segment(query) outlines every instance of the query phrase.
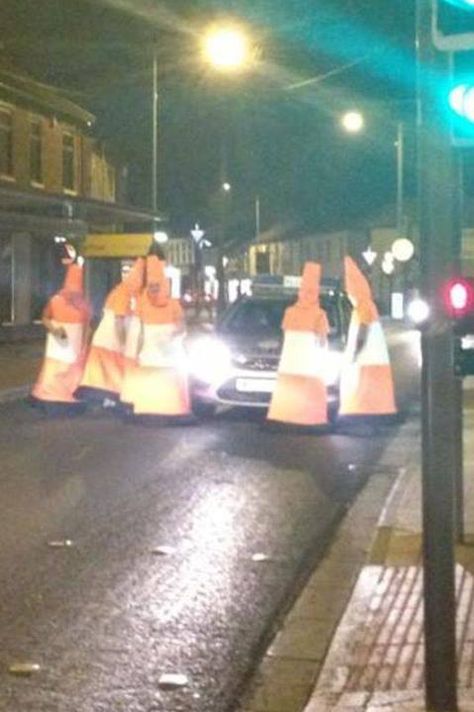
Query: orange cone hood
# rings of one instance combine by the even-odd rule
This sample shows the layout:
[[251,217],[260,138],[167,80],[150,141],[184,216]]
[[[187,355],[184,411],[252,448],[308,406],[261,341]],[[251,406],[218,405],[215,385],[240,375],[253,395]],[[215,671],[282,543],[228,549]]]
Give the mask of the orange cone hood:
[[282,325],[283,330],[289,330],[308,331],[315,332],[321,335],[326,335],[328,331],[327,317],[323,309],[321,309],[319,302],[319,288],[321,273],[321,266],[317,263],[311,262],[307,262],[304,267],[301,285],[299,291],[298,299],[294,305],[286,309]]
[[299,289],[298,304],[304,307],[317,306],[319,303],[319,289],[321,274],[321,267],[318,263],[312,262],[306,262],[304,267],[301,284]]
[[169,292],[169,284],[165,272],[166,261],[160,260],[157,256],[153,255],[147,257],[146,264],[146,277],[147,287],[159,284],[160,288],[159,294],[153,296],[147,289],[151,303],[156,306],[164,306],[168,303],[170,295]]
[[124,285],[131,294],[136,294],[142,289],[145,275],[145,262],[142,258],[138,258],[134,263],[123,281]]
[[81,265],[75,264],[68,265],[63,285],[62,291],[66,292],[70,292],[83,294],[83,269]]
[[365,276],[355,262],[351,257],[346,256],[344,259],[345,285],[346,290],[352,300],[359,304],[366,301],[372,301],[372,295],[370,286]]

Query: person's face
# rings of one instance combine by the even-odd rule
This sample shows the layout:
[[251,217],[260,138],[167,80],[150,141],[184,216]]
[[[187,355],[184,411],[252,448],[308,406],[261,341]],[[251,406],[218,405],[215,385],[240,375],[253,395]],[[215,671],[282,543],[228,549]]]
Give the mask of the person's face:
[[77,254],[75,249],[70,243],[64,243],[64,253],[61,259],[62,264],[66,266],[73,263],[76,258]]
[[161,291],[161,287],[160,283],[150,283],[147,288],[150,295],[151,296],[155,297],[159,296]]

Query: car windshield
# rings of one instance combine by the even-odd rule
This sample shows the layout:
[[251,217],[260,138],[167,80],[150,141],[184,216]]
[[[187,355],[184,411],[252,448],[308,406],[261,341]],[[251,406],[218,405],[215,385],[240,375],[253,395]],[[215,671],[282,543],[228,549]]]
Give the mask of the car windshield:
[[[225,314],[220,325],[220,330],[226,333],[245,334],[281,334],[281,325],[286,308],[295,302],[295,298],[287,297],[279,299],[249,299],[238,302]],[[338,328],[337,310],[335,301],[322,295],[320,302],[328,317],[330,329],[330,333],[335,334]]]

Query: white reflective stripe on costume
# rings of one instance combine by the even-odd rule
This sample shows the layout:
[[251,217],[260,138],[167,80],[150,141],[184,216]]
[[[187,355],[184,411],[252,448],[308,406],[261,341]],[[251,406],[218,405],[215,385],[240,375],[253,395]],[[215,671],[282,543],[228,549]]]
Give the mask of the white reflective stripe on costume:
[[141,322],[137,315],[133,315],[127,319],[125,344],[123,352],[125,357],[133,360],[137,358],[139,341],[141,332]]
[[[357,356],[357,363],[360,365],[382,365],[389,364],[389,356],[385,338],[381,324],[378,320],[367,326],[367,334],[365,344]],[[351,320],[349,330],[346,351],[346,356],[351,362],[355,352],[358,334],[360,326],[357,316],[354,314]]]
[[103,315],[102,319],[93,336],[92,343],[95,346],[122,353],[124,349],[124,345],[121,341],[118,328],[117,330],[117,319],[121,319],[124,317],[116,317],[115,313],[109,309],[104,309]]
[[76,362],[82,351],[84,334],[84,325],[80,323],[75,324],[56,322],[58,326],[64,328],[67,338],[61,339],[48,332],[47,336],[45,356],[46,359],[51,359],[71,364]]
[[313,332],[296,331],[288,330],[285,331],[284,342],[278,370],[278,372],[290,375],[298,375],[316,377],[321,377],[325,367],[325,360],[328,356],[327,346],[320,346],[320,339],[322,338]]
[[176,334],[176,326],[173,324],[143,324],[143,344],[139,356],[139,365],[144,366],[163,368],[178,368],[182,366],[185,357],[185,353],[183,345],[183,339],[181,334]]

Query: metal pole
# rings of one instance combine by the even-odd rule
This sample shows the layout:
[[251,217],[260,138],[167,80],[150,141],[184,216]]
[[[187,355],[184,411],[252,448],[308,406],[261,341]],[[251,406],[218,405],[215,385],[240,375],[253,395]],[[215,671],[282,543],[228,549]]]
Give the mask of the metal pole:
[[158,142],[158,64],[156,42],[153,45],[153,85],[152,89],[153,93],[152,100],[152,157],[151,204],[153,212],[157,212],[157,164]]
[[396,144],[397,172],[397,189],[396,212],[396,221],[397,235],[400,236],[404,233],[404,155],[404,125],[400,120],[397,124],[397,140]]
[[227,286],[224,262],[225,250],[225,242],[228,238],[228,196],[223,186],[227,179],[227,163],[226,138],[223,127],[223,132],[221,140],[220,153],[219,180],[218,205],[218,227],[216,277],[218,281],[218,294],[216,308],[218,317],[222,314],[227,304]]
[[418,189],[420,232],[420,257],[423,289],[433,313],[422,335],[422,477],[425,659],[425,685],[426,707],[433,712],[457,712],[456,618],[454,554],[454,477],[456,457],[454,448],[455,384],[452,328],[442,306],[441,287],[452,271],[453,237],[456,229],[454,184],[455,170],[449,128],[440,105],[439,92],[449,74],[449,59],[433,47],[431,35],[432,0],[417,0],[417,130],[418,152]]
[[15,253],[16,249],[16,240],[13,234],[11,238],[11,293],[10,316],[11,324],[14,325],[16,320],[16,259]]
[[[465,543],[464,483],[464,445],[463,430],[464,426],[463,417],[463,376],[456,372],[455,381],[454,445],[455,449],[455,497],[456,507],[455,511],[456,541],[461,544]],[[453,242],[454,264],[457,272],[461,273],[462,263],[463,191],[463,170],[462,155],[456,151],[455,158],[455,180],[454,184],[456,203],[457,228],[455,232]],[[452,69],[452,56],[451,58],[451,71]]]
[[258,240],[260,235],[260,199],[258,195],[255,198],[255,236],[256,240]]

